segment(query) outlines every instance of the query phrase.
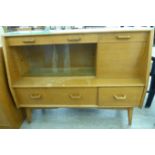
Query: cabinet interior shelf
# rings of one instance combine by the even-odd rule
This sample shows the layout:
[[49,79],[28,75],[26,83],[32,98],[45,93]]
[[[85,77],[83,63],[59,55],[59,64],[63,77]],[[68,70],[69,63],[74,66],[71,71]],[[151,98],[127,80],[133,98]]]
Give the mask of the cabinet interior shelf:
[[126,79],[111,79],[97,78],[94,76],[80,76],[78,77],[24,77],[19,80],[15,82],[14,82],[12,86],[15,88],[32,87],[36,88],[37,87],[45,87],[49,88],[54,87],[103,87],[120,86],[144,86],[145,83],[144,80],[136,78]]

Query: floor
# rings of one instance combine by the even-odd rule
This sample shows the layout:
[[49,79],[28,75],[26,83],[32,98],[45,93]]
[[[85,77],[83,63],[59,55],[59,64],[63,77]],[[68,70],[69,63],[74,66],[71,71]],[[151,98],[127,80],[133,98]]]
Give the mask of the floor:
[[143,108],[143,109],[134,108],[133,118],[133,122],[131,126],[128,126],[127,111],[125,110],[118,110],[98,109],[61,109],[63,108],[57,109],[48,109],[40,110],[42,109],[34,110],[33,113],[33,119],[31,124],[29,124],[25,121],[22,126],[21,128],[26,129],[126,129],[131,128],[136,129],[150,129],[155,128],[155,103],[153,103],[151,108],[147,109]]
[[[38,109],[33,111],[32,118],[32,124],[28,124],[25,120],[21,127],[23,129],[151,129],[155,128],[155,98],[152,105],[149,109],[142,108],[142,109],[135,108],[134,110],[133,117],[133,122],[131,126],[128,125],[127,110],[119,110],[97,109],[67,109],[63,108],[53,109],[43,109],[45,110]],[[153,54],[155,57],[155,48],[153,48]],[[144,104],[145,106],[145,102],[144,100]]]

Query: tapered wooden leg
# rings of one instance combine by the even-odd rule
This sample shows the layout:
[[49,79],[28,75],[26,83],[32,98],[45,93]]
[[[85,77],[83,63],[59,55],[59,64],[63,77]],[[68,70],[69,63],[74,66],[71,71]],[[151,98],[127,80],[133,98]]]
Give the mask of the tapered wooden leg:
[[133,108],[128,108],[128,124],[131,125],[132,123],[133,110]]
[[28,123],[31,123],[32,119],[32,109],[31,108],[27,108],[25,109],[26,113],[26,118]]

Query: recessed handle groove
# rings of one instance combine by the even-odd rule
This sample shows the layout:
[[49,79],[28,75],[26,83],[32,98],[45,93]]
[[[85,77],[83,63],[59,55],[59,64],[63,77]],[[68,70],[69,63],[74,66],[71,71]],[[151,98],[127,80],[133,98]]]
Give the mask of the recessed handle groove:
[[41,99],[41,94],[31,94],[30,97],[32,99]]
[[127,96],[125,95],[114,95],[114,98],[117,100],[126,100]]
[[121,35],[116,36],[117,39],[131,39],[131,36],[127,35],[128,36]]
[[81,99],[81,95],[79,94],[71,94],[68,96],[72,99],[77,99],[75,100]]
[[67,40],[71,42],[72,41],[80,41],[82,39],[79,37],[74,37],[76,38],[72,37],[74,38],[68,38]]
[[24,43],[35,43],[35,39],[33,38],[26,38],[28,39],[24,39],[23,42]]

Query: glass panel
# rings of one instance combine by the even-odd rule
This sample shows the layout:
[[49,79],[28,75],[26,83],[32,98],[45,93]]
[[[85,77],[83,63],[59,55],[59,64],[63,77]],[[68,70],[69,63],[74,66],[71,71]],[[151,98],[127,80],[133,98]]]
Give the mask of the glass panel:
[[67,44],[63,45],[52,45],[34,46],[30,46],[14,47],[15,57],[19,72],[20,72],[21,76],[83,76],[96,75],[95,71],[96,51],[96,44]]

